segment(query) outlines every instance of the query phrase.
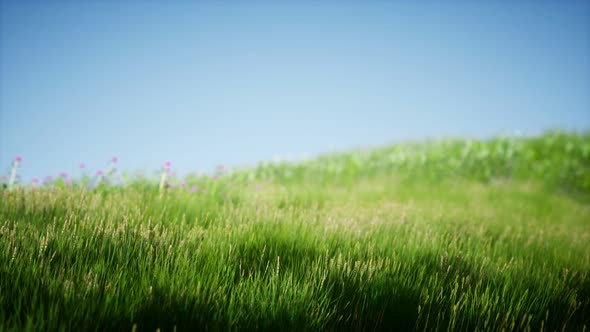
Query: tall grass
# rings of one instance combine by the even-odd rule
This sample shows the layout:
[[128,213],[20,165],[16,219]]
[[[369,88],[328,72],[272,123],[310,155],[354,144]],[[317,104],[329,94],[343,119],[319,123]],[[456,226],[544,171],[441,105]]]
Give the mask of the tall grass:
[[[199,192],[169,188],[162,196],[156,182],[135,181],[124,187],[104,185],[92,190],[77,185],[0,190],[0,330],[191,330],[195,329],[226,330],[582,330],[590,326],[590,206],[587,197],[589,135],[551,133],[537,138],[439,142],[388,147],[372,151],[328,156],[302,164],[263,165],[255,170],[231,173],[217,179],[187,178],[188,185],[199,184]],[[258,191],[249,181],[257,181],[264,188]]]

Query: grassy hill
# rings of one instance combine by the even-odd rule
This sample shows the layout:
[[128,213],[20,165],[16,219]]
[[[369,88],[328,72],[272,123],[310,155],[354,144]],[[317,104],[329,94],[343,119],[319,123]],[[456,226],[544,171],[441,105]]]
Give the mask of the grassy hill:
[[484,141],[454,140],[401,144],[372,150],[332,154],[302,163],[265,163],[254,169],[203,177],[172,178],[162,191],[155,182],[137,178],[124,186],[111,186],[105,181],[96,189],[86,189],[82,180],[69,185],[59,181],[40,188],[0,189],[0,330],[196,330],[494,330],[585,330],[590,326],[590,134],[552,132],[534,138],[498,138]]

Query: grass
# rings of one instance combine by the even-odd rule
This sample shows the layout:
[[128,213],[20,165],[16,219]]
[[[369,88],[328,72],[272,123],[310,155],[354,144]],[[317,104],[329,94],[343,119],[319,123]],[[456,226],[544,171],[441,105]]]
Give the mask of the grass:
[[189,177],[185,180],[209,191],[193,193],[175,188],[161,195],[155,182],[136,180],[124,187],[104,185],[94,190],[57,183],[51,186],[0,191],[0,330],[206,330],[547,330],[584,330],[590,328],[590,185],[590,134],[549,133],[535,138],[502,138],[486,141],[441,141],[392,146],[374,150],[335,154],[299,164],[267,164],[212,179]]

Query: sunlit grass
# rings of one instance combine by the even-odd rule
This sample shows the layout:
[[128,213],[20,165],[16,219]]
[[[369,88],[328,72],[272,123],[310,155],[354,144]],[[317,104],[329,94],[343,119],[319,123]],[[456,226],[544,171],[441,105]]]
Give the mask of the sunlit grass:
[[[131,330],[134,326],[140,330],[192,330],[196,328],[219,330],[442,330],[587,330],[590,316],[590,207],[588,198],[589,136],[548,134],[539,138],[466,143],[462,141],[396,146],[368,152],[335,155],[300,164],[264,165],[255,170],[229,173],[215,179],[187,177],[185,189],[174,183],[161,194],[158,180],[132,180],[126,187],[104,184],[95,189],[62,183],[36,188],[19,186],[0,192],[0,328],[20,330]],[[480,161],[483,151],[508,144],[515,151]],[[450,160],[462,154],[467,154],[457,165]],[[477,146],[476,152],[465,152],[465,146]]]

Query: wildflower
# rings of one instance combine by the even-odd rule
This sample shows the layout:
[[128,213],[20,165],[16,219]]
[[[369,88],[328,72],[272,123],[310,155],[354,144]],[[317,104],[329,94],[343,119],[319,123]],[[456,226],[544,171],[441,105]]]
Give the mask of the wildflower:
[[35,186],[35,188],[38,184],[39,180],[37,178],[33,178],[31,182],[32,182],[33,186]]
[[164,189],[164,188],[168,188],[168,186],[169,186],[167,181],[168,171],[170,169],[170,165],[171,165],[170,161],[165,161],[163,165],[161,177],[159,187],[160,194],[162,194]]
[[[93,183],[92,187],[97,188],[103,178],[103,174],[104,174],[102,170],[100,169],[96,171],[96,176],[94,180],[94,185]],[[104,179],[105,181],[106,183],[106,179]]]
[[42,183],[43,185],[47,185],[51,183],[52,179],[52,176],[49,175],[45,177]]
[[108,169],[106,173],[106,176],[110,176],[114,174],[116,171],[115,165],[118,160],[119,159],[115,156],[113,156],[110,161],[110,164],[108,165]]
[[257,190],[255,191],[259,191],[262,190],[262,186],[260,185],[256,185],[255,189]]
[[198,187],[199,186],[196,185],[192,186],[189,192],[192,193],[194,193],[198,191]]
[[225,166],[223,164],[219,164],[221,165],[217,165],[219,166],[217,167],[219,171],[224,171],[225,170]]
[[11,171],[10,179],[9,180],[8,189],[11,190],[14,184],[15,180],[17,176],[17,169],[19,165],[19,164],[22,160],[23,159],[19,156],[15,156],[13,160],[13,165]]
[[69,175],[65,172],[61,172],[59,175],[61,178],[66,179],[68,176]]
[[180,188],[185,189],[186,188],[186,184],[185,183],[181,183],[180,186]]
[[83,169],[87,166],[83,163],[79,163],[78,167],[79,169]]

